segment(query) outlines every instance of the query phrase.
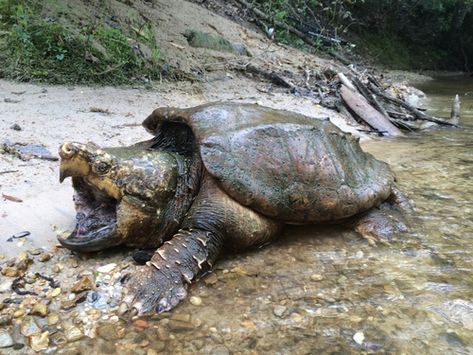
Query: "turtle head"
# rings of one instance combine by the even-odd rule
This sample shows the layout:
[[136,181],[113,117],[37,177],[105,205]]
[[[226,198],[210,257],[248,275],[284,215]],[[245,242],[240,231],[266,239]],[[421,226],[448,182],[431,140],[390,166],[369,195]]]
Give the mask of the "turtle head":
[[75,143],[64,143],[59,149],[60,161],[60,182],[68,177],[72,177],[76,214],[76,227],[67,238],[59,238],[59,242],[67,248],[78,251],[95,251],[119,245],[126,245],[147,248],[155,247],[162,243],[159,233],[159,227],[164,217],[164,210],[173,196],[176,187],[177,171],[175,158],[169,153],[138,145],[129,147],[101,149],[92,143],[85,144]]

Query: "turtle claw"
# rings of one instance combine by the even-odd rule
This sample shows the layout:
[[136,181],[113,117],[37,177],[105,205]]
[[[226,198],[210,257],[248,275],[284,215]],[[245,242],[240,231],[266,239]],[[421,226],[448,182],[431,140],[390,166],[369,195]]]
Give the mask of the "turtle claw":
[[187,295],[186,286],[178,270],[167,269],[163,271],[159,270],[151,266],[147,265],[131,276],[126,284],[127,290],[127,295],[124,301],[130,308],[130,314],[134,309],[136,315],[140,315],[150,313],[154,311],[160,313],[168,311],[176,306]]

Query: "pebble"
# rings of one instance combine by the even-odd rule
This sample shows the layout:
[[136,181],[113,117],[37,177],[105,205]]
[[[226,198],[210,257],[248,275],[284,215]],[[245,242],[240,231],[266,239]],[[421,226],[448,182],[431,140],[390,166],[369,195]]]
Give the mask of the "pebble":
[[34,305],[31,313],[38,316],[43,317],[47,316],[49,312],[48,306],[44,304],[40,303],[38,303]]
[[170,321],[171,320],[186,322],[190,322],[191,318],[191,315],[187,313],[175,313],[170,317]]
[[230,352],[228,348],[222,345],[221,346],[217,346],[210,351],[210,354],[213,355],[230,355]]
[[10,347],[14,345],[14,342],[11,336],[8,332],[4,330],[0,330],[0,348],[6,348]]
[[196,296],[191,296],[190,299],[190,303],[195,306],[200,306],[202,303],[202,299],[200,297]]
[[49,331],[42,332],[44,333],[34,335],[30,337],[30,344],[31,348],[35,351],[40,351],[48,348],[49,344]]
[[0,315],[0,327],[8,325],[11,323],[12,317],[9,315]]
[[273,313],[278,317],[282,318],[287,309],[287,307],[279,305],[276,305],[273,309]]
[[117,265],[116,263],[111,263],[100,267],[96,269],[98,271],[96,272],[104,273],[108,273],[112,271]]
[[47,319],[48,325],[54,325],[58,323],[59,321],[59,315],[56,313],[52,313],[50,314],[49,314]]
[[3,276],[12,277],[16,277],[18,275],[18,271],[17,269],[13,267],[7,267],[9,266],[2,268],[1,272]]
[[75,293],[79,293],[85,291],[91,290],[95,287],[95,283],[92,278],[88,276],[84,276],[72,286],[71,291]]
[[218,282],[218,278],[216,274],[215,273],[211,273],[211,274],[204,278],[204,280],[203,280],[206,285],[212,285]]
[[52,256],[51,254],[47,253],[42,253],[41,255],[40,253],[39,260],[41,262],[46,262],[50,260]]
[[194,328],[193,324],[188,322],[175,320],[170,320],[168,324],[168,326],[170,330],[175,332],[184,331],[188,331],[194,329]]
[[311,280],[314,281],[322,281],[324,279],[323,275],[319,274],[312,274],[310,277]]
[[32,316],[26,316],[26,317],[22,319],[21,330],[21,334],[27,337],[33,336],[41,333],[41,330],[37,324]]
[[110,323],[100,323],[97,329],[97,334],[102,338],[106,340],[112,341],[116,340],[121,339],[125,336],[126,331],[122,324]]
[[353,335],[353,337],[354,341],[358,344],[361,345],[364,341],[365,337],[363,332],[359,331]]
[[22,128],[18,123],[14,123],[14,124],[10,126],[10,129],[17,131],[21,131],[22,129]]
[[57,287],[59,288],[56,288],[49,290],[46,297],[49,298],[54,298],[61,294],[61,288]]
[[0,293],[4,293],[9,291],[11,290],[12,282],[11,280],[6,280],[6,281],[1,283],[0,286]]
[[149,328],[149,324],[146,320],[142,319],[138,319],[133,322],[133,324],[134,326],[140,328],[145,329]]
[[25,315],[25,313],[24,309],[20,309],[16,310],[13,314],[14,319],[15,318],[19,318]]
[[[41,254],[42,252],[42,250],[37,248],[35,249],[33,249],[28,251],[29,253],[30,254],[36,256]],[[29,233],[28,231],[27,233]]]
[[70,326],[65,328],[65,335],[68,341],[71,342],[72,342],[76,341],[80,339],[85,335],[83,333],[78,327],[74,326]]

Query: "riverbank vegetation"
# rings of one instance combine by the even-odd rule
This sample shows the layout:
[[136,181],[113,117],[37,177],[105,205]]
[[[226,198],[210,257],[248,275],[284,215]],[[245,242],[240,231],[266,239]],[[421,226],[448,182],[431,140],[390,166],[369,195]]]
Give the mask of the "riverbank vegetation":
[[[265,28],[274,27],[277,40],[299,46],[303,37],[296,35],[294,29],[313,41],[319,47],[347,44],[349,42],[354,45],[345,47],[345,51],[353,52],[369,59],[374,63],[381,64],[391,68],[407,69],[460,70],[469,72],[473,71],[473,0],[310,0],[256,0],[256,8],[268,15],[270,22],[257,17],[257,21]],[[247,1],[238,0],[239,4]]]
[[106,1],[102,7],[98,7],[95,16],[82,17],[76,13],[70,13],[62,1],[0,0],[0,76],[21,81],[44,81],[57,84],[77,84],[106,83],[111,85],[129,83],[137,79],[156,78],[161,75],[160,51],[156,44],[151,23],[134,21],[125,24],[107,15]]

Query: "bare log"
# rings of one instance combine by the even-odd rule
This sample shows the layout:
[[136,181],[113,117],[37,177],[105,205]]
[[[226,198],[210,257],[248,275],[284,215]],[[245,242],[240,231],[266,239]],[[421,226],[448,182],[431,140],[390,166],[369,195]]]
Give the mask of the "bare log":
[[416,108],[412,106],[406,102],[396,98],[386,93],[379,90],[373,86],[371,86],[371,90],[372,90],[379,96],[383,97],[384,99],[404,108],[413,114],[417,119],[431,122],[447,126],[458,127],[458,124],[448,122],[444,120],[430,116],[422,112]]
[[255,66],[251,64],[246,65],[242,65],[238,66],[238,65],[234,66],[234,69],[257,75],[265,79],[270,81],[276,85],[292,89],[296,89],[296,86],[275,72],[273,71],[267,71],[261,68]]
[[371,127],[380,132],[386,133],[386,135],[395,136],[403,136],[403,133],[396,127],[384,116],[378,111],[370,105],[368,101],[360,94],[349,89],[343,84],[340,91],[342,98],[349,108]]
[[460,103],[459,95],[457,94],[454,99],[452,105],[451,115],[450,120],[451,118],[451,123],[458,124],[460,119],[461,101]]
[[341,83],[351,90],[356,91],[356,89],[355,87],[350,80],[346,77],[344,73],[340,72],[337,75]]

